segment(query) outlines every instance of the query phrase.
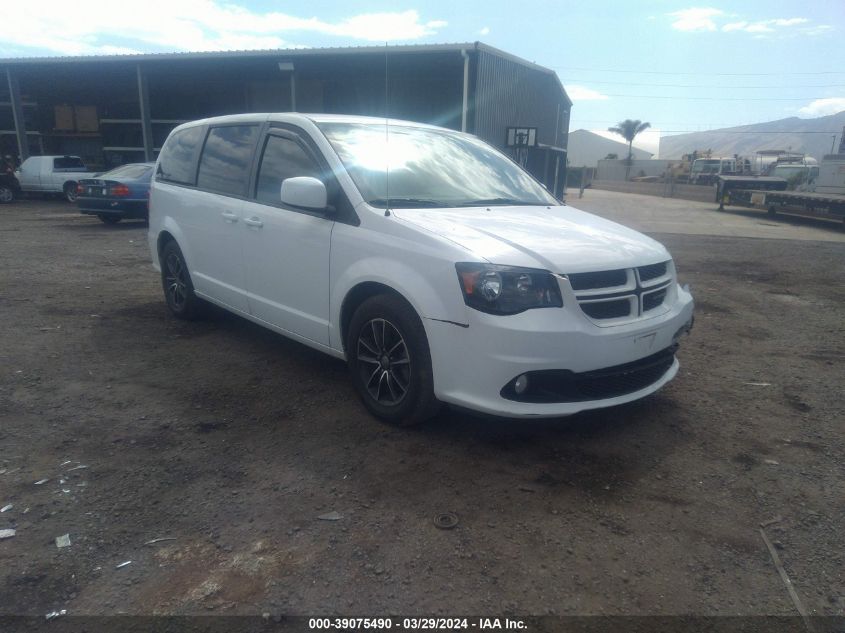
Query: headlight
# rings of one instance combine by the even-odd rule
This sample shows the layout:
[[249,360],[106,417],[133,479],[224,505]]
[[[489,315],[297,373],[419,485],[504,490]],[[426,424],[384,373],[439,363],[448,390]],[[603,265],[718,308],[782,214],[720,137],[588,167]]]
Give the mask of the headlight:
[[466,305],[483,312],[500,315],[511,315],[535,308],[562,307],[563,303],[558,283],[555,277],[547,271],[525,268],[475,263],[457,263],[456,268]]

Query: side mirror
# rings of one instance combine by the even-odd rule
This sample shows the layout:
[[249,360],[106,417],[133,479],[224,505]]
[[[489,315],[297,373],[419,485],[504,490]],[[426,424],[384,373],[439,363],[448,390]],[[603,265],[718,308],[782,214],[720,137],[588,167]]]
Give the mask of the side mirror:
[[282,204],[305,209],[319,211],[327,210],[327,191],[324,183],[315,177],[294,177],[282,180],[280,195]]

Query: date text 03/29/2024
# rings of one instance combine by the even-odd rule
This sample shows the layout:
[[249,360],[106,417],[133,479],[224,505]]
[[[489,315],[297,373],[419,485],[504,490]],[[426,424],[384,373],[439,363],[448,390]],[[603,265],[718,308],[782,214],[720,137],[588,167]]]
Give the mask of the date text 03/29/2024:
[[309,630],[389,630],[395,628],[401,630],[425,630],[432,631],[455,630],[527,630],[527,625],[522,619],[498,618],[494,617],[464,618],[386,618],[310,618],[308,624]]

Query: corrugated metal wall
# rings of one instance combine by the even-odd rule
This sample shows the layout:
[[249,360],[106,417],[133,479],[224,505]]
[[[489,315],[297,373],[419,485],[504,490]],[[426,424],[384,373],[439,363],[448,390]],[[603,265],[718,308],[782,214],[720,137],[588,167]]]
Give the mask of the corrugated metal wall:
[[[110,166],[131,160],[140,160],[143,155],[135,60],[113,58],[63,63],[47,60],[22,66],[17,70],[24,99],[28,130],[40,132],[48,153],[82,153],[91,164]],[[461,129],[464,63],[460,48],[454,49],[389,53],[302,55],[294,59],[297,109],[304,111],[384,116],[386,103],[389,116]],[[155,55],[141,64],[148,79],[155,148],[160,146],[168,132],[178,121],[248,111],[287,111],[290,107],[290,76],[279,69],[277,57],[262,55],[234,55],[230,57],[158,59]],[[470,56],[467,131],[503,149],[507,126],[537,127],[539,143],[565,148],[569,106],[554,75],[511,60],[506,55],[468,45],[465,49]],[[93,147],[81,148],[71,142],[71,133],[57,133],[54,122],[54,105],[95,106],[100,128]],[[550,187],[554,184],[554,166],[560,155],[548,158],[546,150],[531,150],[523,162],[527,168]],[[0,149],[15,155],[18,142],[13,134],[0,137]],[[14,129],[9,110],[0,110],[0,129]],[[385,66],[389,71],[387,99],[385,93]]]
[[552,75],[492,54],[481,49],[477,54],[476,68],[474,129],[469,130],[488,142],[500,148],[505,145],[506,128],[516,126],[537,127],[538,143],[566,148],[568,128],[568,114],[569,104],[564,100],[557,82]]

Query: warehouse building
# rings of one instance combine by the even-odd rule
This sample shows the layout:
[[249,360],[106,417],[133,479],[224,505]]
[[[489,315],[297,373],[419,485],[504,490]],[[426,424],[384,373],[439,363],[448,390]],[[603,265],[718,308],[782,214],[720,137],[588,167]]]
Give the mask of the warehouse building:
[[555,72],[477,42],[461,44],[99,56],[0,59],[0,153],[22,159],[31,154],[78,154],[94,167],[105,168],[129,162],[154,159],[170,130],[183,121],[232,113],[290,111],[384,116],[434,124],[474,134],[511,155],[558,195],[564,186],[568,129],[572,103]]

